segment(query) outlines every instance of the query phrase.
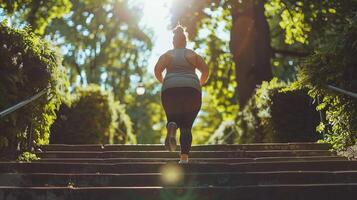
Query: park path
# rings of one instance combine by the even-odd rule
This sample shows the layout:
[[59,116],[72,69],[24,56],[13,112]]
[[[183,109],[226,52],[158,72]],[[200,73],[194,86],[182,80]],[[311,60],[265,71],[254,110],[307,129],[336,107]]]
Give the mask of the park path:
[[274,143],[270,144],[222,145],[207,145],[193,146],[190,163],[185,165],[177,165],[178,152],[167,152],[162,145],[52,145],[44,146],[36,153],[41,159],[30,163],[8,162],[0,162],[0,199],[49,200],[65,199],[72,200],[90,200],[94,199],[107,200],[131,199],[136,200],[220,200],[238,199],[251,200],[266,200],[270,199],[279,200],[334,199],[355,199],[357,195],[357,162],[338,156],[331,152],[329,144],[301,143]]

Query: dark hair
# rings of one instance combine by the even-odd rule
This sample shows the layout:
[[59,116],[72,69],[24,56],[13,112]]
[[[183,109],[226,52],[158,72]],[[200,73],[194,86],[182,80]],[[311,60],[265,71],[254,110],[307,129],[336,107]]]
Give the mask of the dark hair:
[[173,31],[174,35],[173,40],[174,46],[180,45],[182,46],[186,46],[187,40],[186,35],[187,37],[187,34],[185,30],[185,27],[181,26],[182,25],[177,25],[174,29]]

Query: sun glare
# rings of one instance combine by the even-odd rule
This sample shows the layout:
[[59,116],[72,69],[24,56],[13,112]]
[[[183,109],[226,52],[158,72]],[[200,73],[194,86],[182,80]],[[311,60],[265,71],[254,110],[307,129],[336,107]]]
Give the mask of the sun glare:
[[[137,0],[143,4],[143,13],[144,21],[148,21],[148,22],[152,24],[163,25],[161,24],[156,24],[159,22],[165,19],[168,19],[169,16],[168,16],[171,3],[172,3],[172,0]],[[152,20],[154,20],[154,21],[150,21]]]
[[160,36],[162,33],[159,31],[166,30],[170,22],[170,18],[169,14],[170,10],[170,6],[172,2],[172,0],[136,0],[135,2],[139,4],[142,8],[143,10],[143,14],[141,24],[146,27],[152,28],[156,36]]
[[148,60],[148,70],[153,72],[154,66],[159,56],[171,48],[172,48],[172,32],[168,29],[170,22],[170,6],[173,0],[135,0],[134,2],[138,4],[143,10],[143,14],[141,22],[141,26],[149,28],[154,32],[153,41],[154,46],[153,47],[151,56]]

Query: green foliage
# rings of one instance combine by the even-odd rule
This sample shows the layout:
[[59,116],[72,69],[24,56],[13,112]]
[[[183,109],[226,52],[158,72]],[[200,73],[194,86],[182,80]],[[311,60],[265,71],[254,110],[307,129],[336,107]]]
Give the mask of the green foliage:
[[115,144],[119,143],[124,144],[133,144],[137,143],[137,139],[135,135],[134,134],[132,121],[130,117],[127,113],[127,110],[125,105],[121,104],[118,101],[114,102],[114,111],[115,109],[114,116],[115,121],[114,128],[114,132],[110,135],[108,144]]
[[334,31],[327,35],[319,47],[312,56],[305,60],[303,67],[299,70],[298,81],[300,87],[306,86],[309,90],[309,95],[315,99],[319,98],[322,100],[317,109],[323,111],[326,117],[326,122],[319,125],[318,130],[321,132],[325,131],[325,141],[331,143],[335,149],[341,149],[349,145],[356,143],[357,131],[357,103],[356,99],[334,92],[326,87],[328,84],[342,88],[349,91],[357,92],[357,81],[356,77],[357,71],[356,64],[357,66],[357,17],[352,18],[348,18],[342,23],[336,27]]
[[107,89],[113,91],[115,99],[123,102],[124,98],[129,92],[132,76],[142,76],[145,71],[146,61],[152,47],[150,33],[144,28],[138,26],[142,14],[137,6],[129,5],[129,1],[107,0],[100,1],[94,0],[72,0],[72,9],[65,17],[54,20],[46,30],[48,36],[65,50],[64,64],[69,67],[70,81],[72,85],[91,83],[102,85]]
[[345,20],[346,16],[355,15],[357,4],[357,0],[330,1],[332,0],[301,0],[297,1],[293,0],[268,0],[265,5],[265,14],[270,26],[271,36],[272,41],[271,45],[274,52],[274,57],[272,61],[274,75],[285,81],[295,81],[298,68],[305,57],[312,54],[315,48],[322,42],[323,38],[337,27],[341,23]]
[[[285,42],[288,44],[292,44],[296,41],[297,42],[304,43],[308,42],[307,39],[308,38],[307,33],[311,31],[311,28],[309,24],[305,23],[306,19],[305,18],[305,14],[300,6],[296,6],[292,10],[284,1],[280,0],[274,0],[269,2],[265,6],[266,11],[266,15],[269,17],[280,14],[281,19],[279,25],[285,32]],[[303,3],[301,2],[296,4],[299,5]]]
[[[70,79],[71,87],[93,83],[100,85],[109,91],[113,91],[115,100],[119,100],[123,104],[128,105],[126,110],[134,120],[135,130],[144,132],[148,139],[154,138],[158,142],[158,137],[154,137],[153,125],[162,123],[163,115],[159,112],[160,100],[158,91],[143,98],[150,106],[146,109],[138,108],[135,103],[139,100],[135,94],[136,78],[146,76],[147,59],[152,46],[151,41],[152,32],[139,24],[142,16],[140,5],[128,1],[108,0],[99,1],[91,0],[73,0],[23,1],[19,0],[11,1],[5,1],[0,2],[0,17],[9,19],[10,23],[20,27],[25,25],[30,24],[35,32],[39,33],[45,30],[44,37],[49,39],[61,48],[64,54],[64,64],[67,68],[67,72]],[[129,133],[130,141],[135,141],[134,135]],[[141,119],[144,115],[147,119]],[[121,111],[126,109],[117,109]],[[129,121],[125,120],[119,123]],[[131,130],[127,132],[135,132]]]
[[[274,24],[277,25],[282,29],[285,36],[284,41],[290,45],[295,43],[310,44],[308,43],[315,44],[321,36],[321,33],[329,26],[340,23],[348,15],[352,12],[355,12],[354,8],[357,6],[357,0],[348,1],[315,0],[302,0],[298,1],[292,0],[270,0],[265,4],[266,16],[271,20],[277,19],[278,23]],[[271,27],[274,31],[274,26]]]
[[[33,31],[55,42],[65,54],[64,60],[72,87],[94,83],[109,91],[113,91],[115,100],[119,100],[121,104],[109,99],[111,112],[101,113],[104,117],[95,120],[110,120],[102,124],[110,128],[104,128],[95,123],[92,125],[104,130],[100,134],[99,142],[122,143],[128,141],[135,142],[135,135],[126,133],[137,132],[141,143],[157,143],[165,133],[164,113],[160,104],[160,92],[150,76],[146,76],[145,68],[151,47],[151,33],[138,25],[142,12],[130,1],[106,0],[101,1],[89,0],[40,0],[36,1],[6,0],[0,2],[0,19],[8,18],[12,25],[19,27],[32,26],[27,32]],[[178,20],[188,27],[188,31],[198,53],[203,56],[209,65],[211,75],[207,86],[203,88],[203,106],[193,131],[196,143],[214,142],[231,142],[235,140],[229,134],[236,131],[237,142],[278,140],[287,141],[294,135],[298,135],[291,128],[299,129],[305,133],[310,132],[311,127],[294,118],[306,112],[307,117],[311,114],[306,109],[296,110],[285,102],[308,102],[303,91],[280,91],[285,85],[275,81],[263,84],[249,103],[235,118],[240,108],[237,104],[238,73],[233,61],[229,46],[240,45],[229,37],[232,30],[232,19],[249,11],[243,1],[215,0],[190,1],[184,4],[179,0],[172,7],[174,26]],[[317,107],[326,113],[327,121],[319,125],[317,129],[328,133],[325,138],[338,148],[354,142],[356,133],[355,123],[355,102],[345,96],[336,94],[325,88],[326,83],[331,84],[356,92],[355,84],[352,76],[357,72],[344,66],[355,66],[354,57],[350,54],[355,53],[354,39],[347,40],[352,46],[342,45],[347,43],[338,37],[352,37],[345,34],[355,23],[351,16],[356,16],[357,0],[332,1],[328,0],[265,0],[265,10],[259,10],[257,14],[264,12],[269,25],[273,58],[271,63],[274,71],[274,75],[285,81],[295,81],[297,68],[302,62],[301,57],[312,54],[317,46],[321,47],[304,63],[299,75],[300,87],[308,85],[312,98],[321,97],[322,103]],[[27,108],[20,110],[23,115],[15,114],[11,115],[4,121],[0,122],[1,131],[0,138],[0,148],[15,147],[19,141],[25,141],[28,121],[33,121],[37,143],[46,143],[49,125],[42,126],[43,122],[50,125],[54,119],[54,110],[59,105],[62,88],[57,86],[62,84],[64,73],[45,63],[44,59],[55,61],[60,66],[57,56],[41,56],[49,48],[39,39],[31,39],[20,45],[18,37],[0,38],[1,58],[15,66],[20,66],[16,69],[0,66],[7,73],[0,73],[0,93],[5,95],[0,96],[0,109],[5,108],[34,94],[50,84],[52,90],[33,105],[43,105],[50,101],[44,109],[37,108],[36,112]],[[60,112],[80,118],[78,93],[71,104],[67,103],[63,105]],[[14,44],[24,49],[30,58],[26,66],[20,65],[16,47],[10,51],[7,47]],[[147,93],[142,96],[136,95],[135,90],[138,79],[143,77]],[[106,99],[86,97],[88,101],[83,101],[83,106],[93,103],[91,109],[98,109],[103,107],[93,105]],[[287,125],[296,120],[300,123],[299,127]],[[130,115],[134,126],[129,125],[129,118],[126,112]],[[30,37],[36,38],[30,34],[22,32]],[[253,137],[252,133],[257,131],[257,135]],[[34,113],[35,117],[31,118],[30,113]],[[351,27],[343,29],[341,25]],[[228,123],[233,119],[237,123]],[[247,0],[248,4],[255,0]],[[293,135],[278,135],[289,133]],[[36,49],[32,47],[34,42]]]
[[211,93],[206,93],[202,98],[202,106],[198,116],[196,120],[195,121],[192,131],[193,137],[193,143],[196,144],[204,144],[208,142],[215,131],[223,120],[223,116],[222,112],[220,112],[216,106],[213,106],[213,104],[215,96],[211,95],[209,94]]
[[231,144],[235,143],[236,136],[239,130],[237,124],[236,125],[235,121],[223,121],[219,126],[214,132],[211,136],[207,142],[207,143],[212,144]]
[[39,160],[40,158],[37,157],[36,154],[35,154],[31,152],[23,152],[18,158],[17,160],[21,162],[30,162],[35,160]]
[[2,0],[0,3],[0,7],[7,11],[7,15],[11,17],[11,16],[16,17],[15,21],[21,21],[19,22],[26,21],[30,25],[35,33],[42,35],[46,27],[53,19],[62,17],[65,14],[70,11],[71,5],[70,0],[37,0],[33,1],[15,0]]
[[183,4],[179,1],[175,1],[172,7],[173,17],[173,21],[176,25],[177,17],[183,25],[187,26],[190,38],[195,42],[194,50],[204,58],[210,69],[210,76],[208,81],[203,90],[203,99],[202,110],[198,116],[193,128],[193,142],[200,144],[205,143],[215,131],[223,120],[233,120],[239,108],[237,104],[237,93],[236,70],[229,47],[229,33],[231,29],[231,15],[230,10],[222,7],[224,1],[211,1],[204,0],[197,2],[191,2],[191,5],[187,4]]
[[[229,12],[216,8],[212,8],[210,11],[211,18],[202,20],[201,25],[200,23],[201,28],[205,30],[204,33],[200,32],[199,33],[195,40],[196,45],[195,47],[198,51],[202,51],[202,54],[208,64],[210,71],[210,77],[207,83],[203,89],[205,95],[209,95],[211,102],[210,106],[214,105],[216,109],[220,112],[222,116],[221,118],[225,120],[233,120],[238,110],[236,90],[237,86],[235,70],[235,66],[230,52],[228,47],[229,43],[228,39],[226,38],[231,27]],[[217,35],[217,31],[221,32],[221,34]]]
[[[190,36],[194,38],[195,46],[195,50],[204,58],[210,69],[210,76],[208,82],[203,88],[203,97],[202,108],[194,125],[193,130],[194,143],[201,144],[207,143],[223,120],[232,120],[234,119],[239,108],[237,101],[237,97],[236,90],[237,86],[235,69],[236,70],[229,48],[229,34],[231,27],[231,12],[227,9],[222,9],[219,4],[210,4],[204,1],[200,1],[199,5],[207,8],[200,11],[188,12],[187,15],[195,15],[199,20],[196,25],[198,27],[188,27],[190,32],[197,32]],[[200,17],[192,13],[199,13]],[[191,23],[187,23],[184,25],[189,25]]]
[[319,120],[319,115],[311,104],[312,100],[307,95],[305,90],[287,90],[285,84],[274,79],[269,82],[263,82],[261,86],[258,87],[255,94],[239,114],[237,118],[237,137],[236,142],[241,143],[264,142],[291,142],[316,141],[320,136],[314,132]]
[[155,79],[149,76],[144,76],[142,82],[146,92],[142,95],[137,95],[135,89],[130,91],[129,95],[125,96],[124,100],[127,107],[127,111],[130,115],[131,119],[133,122],[133,129],[134,129],[139,143],[145,144],[149,144],[160,143],[161,139],[162,141],[166,135],[166,119],[164,111],[161,104],[161,99],[160,90]]
[[15,151],[19,145],[22,150],[28,147],[26,141],[30,132],[33,132],[33,144],[38,145],[47,144],[49,137],[49,129],[56,117],[55,112],[65,97],[68,84],[64,70],[61,64],[62,59],[58,52],[45,41],[32,34],[29,29],[20,30],[8,27],[6,20],[0,24],[0,58],[1,62],[0,69],[0,110],[3,110],[32,96],[44,89],[48,88],[47,92],[41,97],[33,102],[5,117],[0,120],[0,150]]
[[118,102],[113,100],[112,94],[102,91],[100,87],[96,85],[90,85],[86,87],[76,88],[74,94],[71,105],[66,104],[62,104],[58,114],[58,118],[51,128],[51,143],[77,144],[120,143],[136,143],[136,140],[132,133],[131,122],[125,111],[125,107]]
[[[152,33],[146,28],[139,25],[142,15],[140,6],[130,1],[106,0],[99,1],[93,0],[71,0],[72,4],[72,8],[70,12],[62,18],[57,19],[53,21],[46,30],[47,36],[57,43],[65,52],[64,63],[68,67],[70,80],[72,86],[83,85],[90,83],[101,85],[107,90],[113,92],[114,99],[126,105],[126,110],[133,122],[133,126],[126,126],[131,127],[147,141],[158,141],[152,126],[158,123],[158,118],[162,120],[158,106],[160,106],[159,93],[151,94],[147,93],[143,96],[138,97],[135,92],[135,89],[138,77],[142,78],[146,76],[146,67],[152,46],[151,39]],[[136,104],[141,103],[145,105],[146,110]],[[135,142],[135,137],[128,141]],[[149,85],[147,90],[154,87]],[[130,138],[134,135],[129,134]],[[135,132],[131,130],[128,132]]]

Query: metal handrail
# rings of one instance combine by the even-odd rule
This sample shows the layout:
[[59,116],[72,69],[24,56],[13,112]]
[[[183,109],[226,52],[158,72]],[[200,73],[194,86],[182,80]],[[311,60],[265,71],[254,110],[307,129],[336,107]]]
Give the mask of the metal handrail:
[[331,85],[328,85],[327,87],[332,90],[338,92],[349,96],[355,98],[357,98],[357,94],[356,93],[345,90]]
[[0,112],[0,118],[1,118],[19,109],[33,101],[37,99],[43,95],[47,92],[47,88],[45,89],[44,89],[38,93],[27,99],[23,101]]

